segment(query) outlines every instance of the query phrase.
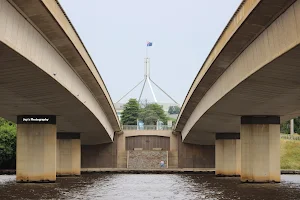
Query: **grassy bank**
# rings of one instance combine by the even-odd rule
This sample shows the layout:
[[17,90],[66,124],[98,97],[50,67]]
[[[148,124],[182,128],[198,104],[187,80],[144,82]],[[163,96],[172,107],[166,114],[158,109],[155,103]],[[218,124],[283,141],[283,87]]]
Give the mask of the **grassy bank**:
[[300,141],[298,140],[289,140],[281,139],[281,153],[280,151],[281,157],[281,169],[295,169],[300,170]]

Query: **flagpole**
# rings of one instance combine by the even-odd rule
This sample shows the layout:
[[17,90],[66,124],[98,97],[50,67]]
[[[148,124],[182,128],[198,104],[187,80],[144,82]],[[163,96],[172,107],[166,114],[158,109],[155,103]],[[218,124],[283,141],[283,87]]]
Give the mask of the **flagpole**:
[[153,97],[155,102],[157,103],[157,101],[152,85],[152,83],[160,90],[178,105],[179,105],[178,103],[157,84],[150,78],[150,59],[148,56],[149,51],[148,48],[152,46],[152,42],[147,42],[146,50],[145,67],[144,79],[141,81],[133,88],[128,92],[120,99],[115,103],[117,103],[119,102],[132,91],[142,83],[143,83],[142,89],[139,98],[139,103],[141,100],[142,94],[143,94],[146,83],[147,81],[149,86]]

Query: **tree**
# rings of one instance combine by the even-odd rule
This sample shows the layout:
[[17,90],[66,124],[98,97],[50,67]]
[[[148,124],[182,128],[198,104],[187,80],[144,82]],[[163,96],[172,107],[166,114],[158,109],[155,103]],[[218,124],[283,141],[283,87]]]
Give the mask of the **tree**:
[[[290,132],[290,121],[291,120],[287,121],[281,124],[281,133],[289,134]],[[299,134],[300,132],[300,117],[296,117],[298,118],[294,118],[294,132]]]
[[15,168],[16,150],[16,125],[13,123],[3,119],[4,118],[0,118],[0,167],[3,168]]
[[139,115],[140,109],[138,101],[135,99],[131,99],[124,105],[124,109],[122,113],[121,114],[121,120],[122,124],[127,125],[135,125],[137,124],[137,120]]
[[288,121],[283,123],[282,123],[280,127],[281,134],[282,133],[289,134],[290,132],[290,127],[289,129],[290,125],[289,123],[291,122]]
[[159,120],[163,122],[165,125],[167,122],[168,118],[165,113],[162,107],[156,103],[151,103],[153,104],[148,104],[144,107],[146,108],[142,108],[139,115],[139,119],[143,121],[145,125],[155,125],[157,122]]
[[159,117],[156,113],[155,111],[146,109],[142,109],[139,115],[139,119],[144,122],[145,125],[156,125],[156,123],[159,118]]
[[294,119],[294,132],[299,134],[300,132],[300,117],[298,117]]
[[178,106],[170,106],[168,110],[168,113],[171,114],[179,114],[180,112],[180,107]]
[[177,120],[178,119],[173,118],[169,118],[167,119],[172,121],[172,124],[175,124]]

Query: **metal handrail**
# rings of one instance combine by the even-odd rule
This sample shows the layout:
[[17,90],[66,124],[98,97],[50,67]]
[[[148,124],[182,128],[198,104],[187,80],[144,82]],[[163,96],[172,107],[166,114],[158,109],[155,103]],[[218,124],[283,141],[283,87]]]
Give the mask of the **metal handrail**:
[[143,128],[141,128],[136,125],[123,125],[122,128],[123,126],[123,130],[158,130],[156,131],[163,130],[172,130],[172,127],[170,127],[166,125],[162,125],[158,126],[154,125],[144,125]]
[[293,136],[289,134],[280,134],[281,139],[294,140],[300,140],[300,136]]

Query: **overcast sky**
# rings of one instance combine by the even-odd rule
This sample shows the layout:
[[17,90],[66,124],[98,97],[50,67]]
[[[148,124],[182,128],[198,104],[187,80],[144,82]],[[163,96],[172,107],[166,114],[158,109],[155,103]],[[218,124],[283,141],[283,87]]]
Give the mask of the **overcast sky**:
[[[181,104],[184,100],[194,79],[213,46],[228,22],[241,2],[240,0],[129,0],[59,0],[79,35],[97,67],[100,74],[114,102],[118,101],[121,97],[143,79],[144,73],[144,59],[146,52],[146,45],[147,41],[153,42],[153,46],[148,48],[151,61],[151,78],[172,97]],[[153,85],[158,102],[173,102],[161,92]],[[138,98],[142,84],[129,95],[121,102],[125,102],[130,98]],[[142,99],[153,100],[149,87],[146,86]]]

